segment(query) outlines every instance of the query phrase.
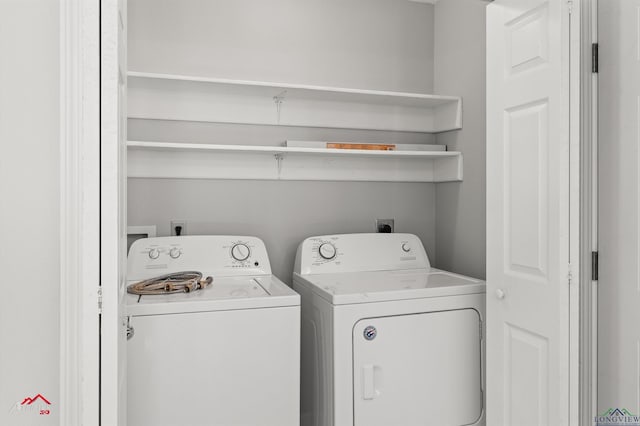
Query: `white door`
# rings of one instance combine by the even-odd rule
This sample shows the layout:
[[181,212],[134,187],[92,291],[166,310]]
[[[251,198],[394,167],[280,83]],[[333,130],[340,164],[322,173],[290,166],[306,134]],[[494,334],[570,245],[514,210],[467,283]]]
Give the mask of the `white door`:
[[487,424],[492,426],[569,425],[570,378],[569,321],[570,252],[575,239],[570,237],[571,208],[577,210],[578,205],[570,206],[570,160],[569,25],[569,2],[558,0],[496,0],[487,8]]
[[457,310],[365,319],[358,321],[353,329],[353,374],[354,426],[386,426],[392,425],[413,426],[432,425],[451,426],[476,424],[482,415],[480,314],[474,309]]
[[626,409],[636,415],[640,414],[640,40],[640,0],[604,0],[598,2],[599,72],[599,224],[598,247],[599,255],[598,306],[598,414],[603,414],[612,408]]
[[126,425],[126,324],[125,308],[126,282],[126,13],[126,0],[101,0],[101,184],[101,289],[103,298],[101,320],[101,425]]

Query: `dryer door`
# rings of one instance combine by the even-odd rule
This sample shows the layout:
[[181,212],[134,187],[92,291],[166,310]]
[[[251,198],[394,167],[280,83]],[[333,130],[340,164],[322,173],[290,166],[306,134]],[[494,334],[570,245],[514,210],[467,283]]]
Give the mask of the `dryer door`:
[[365,319],[358,321],[353,330],[354,390],[354,426],[423,425],[455,426],[474,424],[482,415],[481,364],[481,324],[478,312],[473,309],[458,310]]

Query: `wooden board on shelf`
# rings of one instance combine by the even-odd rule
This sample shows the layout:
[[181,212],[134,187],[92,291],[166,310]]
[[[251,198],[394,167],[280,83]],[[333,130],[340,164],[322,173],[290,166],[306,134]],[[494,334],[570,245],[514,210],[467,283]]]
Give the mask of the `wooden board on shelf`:
[[329,144],[344,144],[349,145],[349,149],[356,149],[354,145],[362,144],[375,150],[378,146],[382,150],[392,150],[390,149],[383,149],[382,147],[393,147],[393,150],[404,151],[447,151],[447,145],[435,144],[425,144],[421,143],[407,144],[395,144],[397,143],[390,144],[370,143],[348,142],[339,142],[335,141],[331,142],[325,141],[312,141],[290,140],[286,140],[283,146],[290,147],[317,148],[334,148]]

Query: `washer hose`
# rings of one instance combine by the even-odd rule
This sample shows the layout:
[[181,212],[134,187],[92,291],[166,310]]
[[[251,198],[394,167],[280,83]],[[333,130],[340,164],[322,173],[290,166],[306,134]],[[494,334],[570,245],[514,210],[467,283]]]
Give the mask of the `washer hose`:
[[152,278],[132,284],[127,287],[127,292],[132,294],[141,295],[156,295],[176,293],[187,293],[205,288],[213,282],[213,278],[209,276],[202,280],[202,273],[194,271],[185,271],[181,272],[172,273]]

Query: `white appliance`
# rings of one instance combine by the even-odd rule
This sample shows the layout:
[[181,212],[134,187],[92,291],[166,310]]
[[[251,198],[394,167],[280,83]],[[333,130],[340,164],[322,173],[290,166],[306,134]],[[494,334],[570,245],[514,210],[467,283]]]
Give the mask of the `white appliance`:
[[189,293],[138,296],[129,294],[127,306],[132,334],[128,344],[128,425],[133,426],[190,426],[209,425],[276,426],[299,425],[300,298],[294,291],[273,275],[264,243],[259,238],[239,236],[184,236],[141,239],[134,242],[129,253],[128,280],[132,282],[176,271],[199,271],[213,278],[212,286]]
[[436,425],[441,426],[484,425],[483,365],[484,359],[483,327],[485,307],[485,282],[432,268],[420,238],[410,234],[351,234],[313,237],[303,241],[297,251],[294,275],[294,289],[302,296],[302,424],[306,426],[391,426]]

